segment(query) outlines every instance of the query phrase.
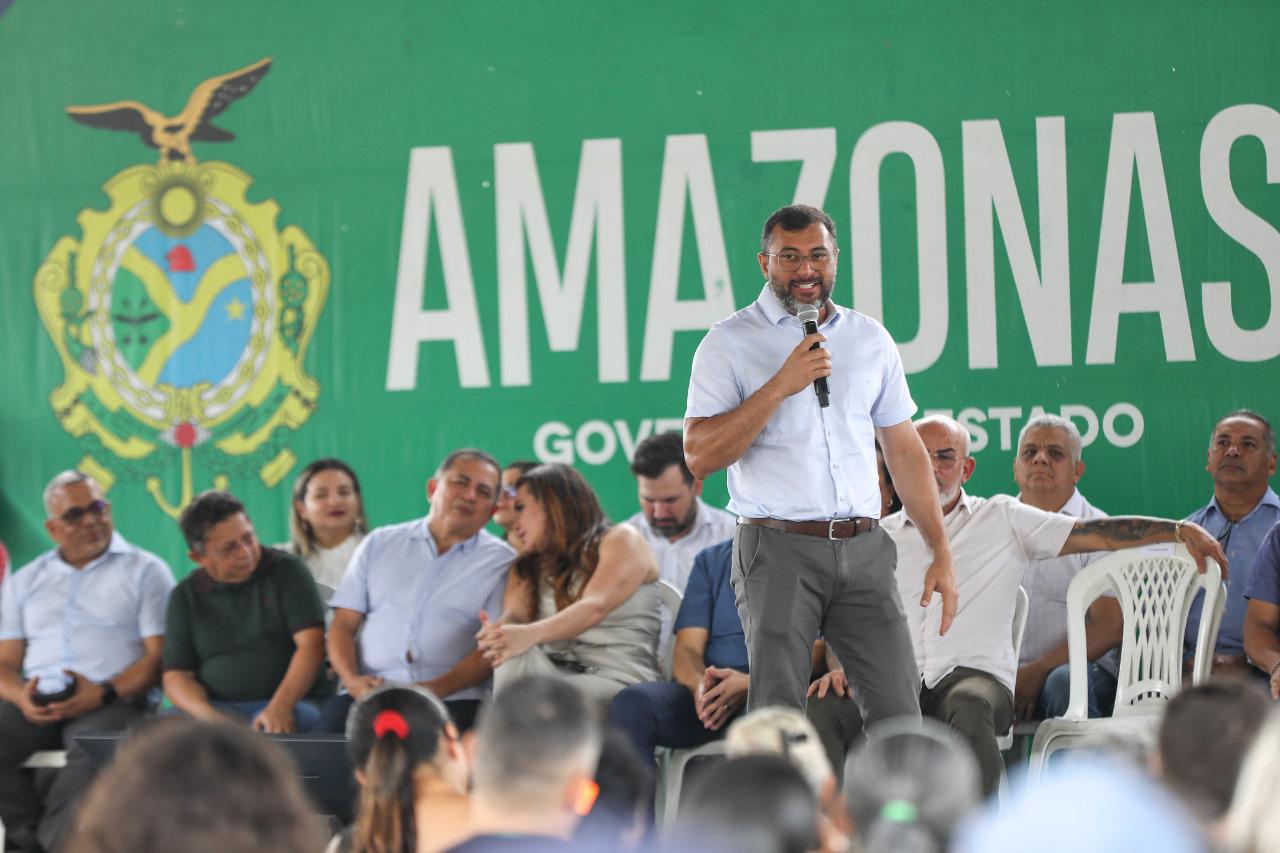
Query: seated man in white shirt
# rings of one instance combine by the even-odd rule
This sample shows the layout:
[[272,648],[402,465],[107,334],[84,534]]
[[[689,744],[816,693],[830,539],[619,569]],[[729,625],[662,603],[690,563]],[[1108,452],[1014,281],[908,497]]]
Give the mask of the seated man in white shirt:
[[681,433],[669,432],[656,434],[640,442],[634,452],[631,470],[637,481],[641,510],[625,522],[640,532],[654,554],[661,578],[683,591],[693,567],[694,559],[700,551],[733,536],[737,518],[728,512],[711,507],[701,500],[702,482],[694,478],[685,461]]
[[[160,681],[165,607],[174,582],[168,566],[157,557],[130,544],[114,530],[110,504],[93,478],[75,470],[56,475],[44,492],[47,531],[57,545],[9,577],[0,588],[0,818],[7,833],[6,850],[55,850],[68,827],[78,797],[92,779],[92,763],[72,738],[83,732],[121,729],[138,719],[148,707],[147,695]],[[67,761],[41,804],[23,763],[34,751],[67,749]]]
[[[1069,584],[1078,573],[1101,554],[1077,554],[1032,562],[1022,580],[1029,604],[1015,687],[1015,713],[1019,719],[1043,719],[1062,716],[1069,702],[1066,595]],[[1107,514],[1090,504],[1076,487],[1084,471],[1081,436],[1072,421],[1045,413],[1028,420],[1020,434],[1013,469],[1021,503],[1078,518],[1100,518]],[[1086,643],[1090,665],[1088,669],[1088,711],[1090,718],[1110,715],[1117,687],[1118,655],[1111,653],[1120,644],[1123,626],[1121,606],[1112,595],[1097,598],[1087,610]]]
[[[1217,540],[1195,524],[1131,516],[1085,520],[1043,511],[1003,494],[987,499],[967,495],[962,487],[972,474],[976,463],[969,455],[969,435],[962,426],[950,417],[934,416],[919,421],[915,426],[932,460],[947,535],[952,551],[959,589],[959,607],[949,631],[940,636],[941,604],[935,601],[927,608],[905,608],[920,676],[922,713],[948,723],[969,743],[979,761],[985,795],[997,790],[1003,766],[995,738],[1010,728],[1014,715],[1013,693],[1016,667],[1011,636],[1017,589],[1031,560],[1181,540],[1203,570],[1205,556],[1225,566],[1227,561]],[[881,522],[898,548],[897,582],[904,601],[917,593],[932,557],[915,526],[904,510]],[[819,687],[828,702],[848,693],[842,672],[834,670]],[[819,729],[825,744],[830,734]]]

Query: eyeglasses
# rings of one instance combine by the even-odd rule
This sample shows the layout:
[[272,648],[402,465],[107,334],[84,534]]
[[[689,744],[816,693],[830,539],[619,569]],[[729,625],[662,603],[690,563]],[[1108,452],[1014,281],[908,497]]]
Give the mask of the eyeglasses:
[[799,269],[803,261],[807,260],[811,268],[815,270],[825,269],[839,253],[838,249],[833,251],[817,250],[807,255],[790,251],[778,253],[761,252],[762,255],[775,259],[780,269],[785,272],[793,272]]
[[934,452],[929,454],[930,456],[939,467],[945,470],[955,467],[961,460],[956,451],[949,449]]
[[102,519],[110,508],[110,502],[102,499],[97,499],[83,507],[73,507],[55,518],[71,526],[77,526],[83,521],[86,515],[91,515],[96,519]]
[[499,496],[500,498],[504,497],[510,499],[514,499],[517,492],[517,487],[513,485],[504,485],[500,487]]

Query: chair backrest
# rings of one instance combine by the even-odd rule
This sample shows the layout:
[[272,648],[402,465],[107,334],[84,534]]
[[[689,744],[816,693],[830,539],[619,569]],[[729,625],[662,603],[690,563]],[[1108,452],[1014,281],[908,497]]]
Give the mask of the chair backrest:
[[1018,587],[1012,624],[1012,638],[1014,650],[1014,662],[1020,661],[1021,646],[1024,638],[1029,608],[1029,597],[1024,587]]
[[[682,601],[682,593],[677,587],[665,580],[657,580],[655,584],[662,608],[667,612],[669,618],[662,621],[664,625],[673,625]],[[670,681],[672,674],[674,646],[673,638],[665,633],[659,640],[659,652],[662,665],[664,678]]]
[[1123,613],[1123,631],[1114,717],[1155,712],[1182,687],[1184,633],[1191,604],[1199,591],[1204,591],[1204,614],[1198,632],[1192,683],[1198,683],[1208,676],[1225,597],[1220,568],[1212,560],[1201,574],[1184,546],[1169,544],[1119,550],[1094,562],[1077,574],[1067,591],[1068,633],[1071,690],[1066,719],[1087,718],[1087,658],[1084,621],[1089,604],[1106,591],[1114,591]]

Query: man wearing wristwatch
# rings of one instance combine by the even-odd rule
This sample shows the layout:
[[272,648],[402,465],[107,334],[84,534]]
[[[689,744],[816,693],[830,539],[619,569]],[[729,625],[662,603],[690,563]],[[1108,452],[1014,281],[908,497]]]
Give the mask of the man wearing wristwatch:
[[[146,712],[148,692],[159,683],[165,607],[174,582],[168,566],[161,559],[134,546],[114,531],[110,506],[95,480],[79,471],[58,473],[44,490],[45,527],[57,545],[6,579],[0,590],[0,817],[5,827],[7,850],[57,850],[78,798],[92,778],[92,763],[72,739],[83,732],[123,729]],[[58,774],[42,805],[22,764],[35,751],[67,749],[67,764]]]

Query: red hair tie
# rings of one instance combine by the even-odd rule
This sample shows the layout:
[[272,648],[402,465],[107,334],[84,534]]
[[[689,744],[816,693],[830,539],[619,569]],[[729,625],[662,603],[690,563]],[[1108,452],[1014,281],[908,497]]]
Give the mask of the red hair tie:
[[375,716],[373,723],[373,730],[376,736],[380,738],[389,732],[393,733],[402,741],[407,740],[410,730],[408,723],[399,711],[391,709],[384,709]]

